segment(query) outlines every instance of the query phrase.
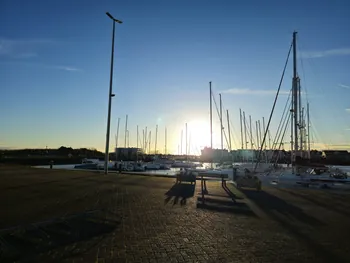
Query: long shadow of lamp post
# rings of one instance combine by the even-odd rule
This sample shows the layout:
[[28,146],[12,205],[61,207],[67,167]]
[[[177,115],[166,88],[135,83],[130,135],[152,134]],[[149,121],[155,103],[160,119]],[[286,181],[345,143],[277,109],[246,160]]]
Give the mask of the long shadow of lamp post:
[[115,19],[110,13],[106,12],[106,15],[110,18],[111,18],[113,22],[112,41],[111,63],[110,76],[109,96],[108,111],[107,125],[106,140],[105,160],[104,167],[104,173],[107,174],[108,172],[109,150],[110,128],[111,108],[111,101],[113,96],[114,98],[114,94],[112,92],[113,72],[114,52],[114,48],[115,28],[115,24],[116,22],[120,24],[122,23],[122,21]]

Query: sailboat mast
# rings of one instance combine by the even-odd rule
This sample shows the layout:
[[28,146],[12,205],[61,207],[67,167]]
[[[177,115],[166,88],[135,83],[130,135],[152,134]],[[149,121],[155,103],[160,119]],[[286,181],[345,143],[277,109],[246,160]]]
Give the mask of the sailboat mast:
[[244,138],[245,142],[244,140],[244,146],[246,150],[247,148],[247,135],[246,122],[245,113],[243,110],[243,120],[244,134]]
[[156,129],[155,142],[155,154],[157,154],[157,141],[158,129],[158,125],[156,125]]
[[182,151],[183,141],[183,130],[181,130],[181,138],[180,151],[181,155],[183,155],[183,149]]
[[[265,121],[264,117],[262,118],[263,122],[263,128],[264,138],[265,136],[266,130]],[[267,164],[267,160],[266,147],[266,140],[265,140],[264,144],[263,148],[264,146],[265,159]]]
[[302,117],[303,123],[303,144],[304,156],[307,157],[308,155],[307,138],[307,134],[306,121],[305,116],[306,112],[304,106],[302,109],[302,113],[303,119]]
[[221,155],[223,155],[223,129],[222,114],[222,99],[221,94],[219,94],[220,104],[220,124],[221,140]]
[[294,97],[292,96],[291,108],[290,112],[291,116],[290,115],[291,119],[291,135],[290,133],[291,137],[290,146],[291,147],[290,151],[291,157],[291,165],[293,164],[294,158],[294,140],[293,142],[294,135],[293,137],[294,127],[293,113]]
[[241,135],[241,147],[242,151],[244,147],[243,144],[244,146],[243,141],[243,133],[242,118],[242,112],[240,108],[240,121]]
[[229,151],[233,150],[232,149],[231,138],[230,126],[229,117],[229,113],[227,109],[227,119],[228,131],[229,139],[229,143],[228,148],[229,146]]
[[[258,128],[259,140],[260,144],[262,144],[261,129],[260,120],[258,120]],[[263,150],[263,145],[261,145],[261,150]]]
[[118,150],[117,152],[118,144],[119,130],[120,122],[120,118],[118,118],[117,127],[116,143],[115,155],[116,160],[117,162],[117,154]]
[[127,146],[129,149],[130,144],[129,146],[129,137],[130,139],[129,134],[129,130],[127,130]]
[[298,93],[298,98],[299,116],[299,128],[300,146],[300,156],[303,157],[303,111],[301,103],[301,93],[300,78],[297,79]]
[[136,155],[136,161],[138,161],[138,155],[139,141],[139,127],[137,124],[137,140]]
[[253,143],[252,127],[252,124],[251,115],[249,115],[249,134],[250,146],[252,161],[251,159],[252,163],[253,165],[254,159]]
[[165,126],[165,149],[164,153],[166,156],[167,152],[167,129]]
[[[210,145],[211,153],[213,153],[213,140],[212,135],[213,137],[212,126],[212,94],[211,81],[209,82],[210,98]],[[213,169],[213,159],[212,157],[214,156],[211,156],[211,169]]]
[[259,151],[260,147],[259,132],[258,126],[258,123],[256,120],[256,130],[257,144],[257,148]]
[[[264,117],[262,117],[263,125],[263,133],[265,136],[265,132],[266,126],[265,125],[265,121]],[[266,142],[265,140],[263,148],[266,149]]]
[[[256,120],[255,122],[256,126],[256,130],[257,144],[257,151],[259,152],[260,145],[259,138],[258,126],[258,122]],[[255,157],[258,158],[258,156]]]
[[127,148],[127,127],[128,119],[128,115],[126,115],[125,130],[125,134],[124,147]]
[[251,115],[249,115],[249,122],[250,136],[250,140],[251,150],[253,150],[253,139],[252,136],[253,138],[252,133],[252,124]]
[[186,154],[186,158],[187,160],[188,148],[188,138],[187,131],[188,133],[187,126],[187,122],[185,125],[185,131],[186,141],[185,139],[186,142],[186,146],[185,144],[186,150],[185,149]]
[[143,131],[142,136],[142,145],[141,146],[143,150],[145,150],[145,146],[144,142],[145,138],[145,131],[143,128],[142,133]]
[[210,96],[210,141],[211,139],[210,144],[211,142],[210,146],[212,150],[213,146],[212,131],[212,94],[211,81],[209,82]]
[[148,148],[148,152],[150,155],[151,151],[151,131],[149,131],[149,135]]
[[304,125],[304,120],[303,116],[304,114],[304,108],[302,108],[301,111],[301,115],[299,120],[300,124],[299,127],[300,125],[300,131],[299,129],[300,137],[300,153],[301,157],[303,157],[304,159],[305,153],[304,151],[307,149],[304,149],[304,130],[305,132]]
[[296,159],[296,156],[299,155],[298,152],[299,148],[298,143],[298,99],[297,74],[297,61],[296,36],[297,32],[293,32],[293,92],[294,102],[293,100],[294,106],[293,110],[294,118],[294,149],[295,155],[294,159]]
[[139,127],[137,124],[137,143],[136,148],[138,148],[139,144]]
[[308,152],[308,156],[309,160],[311,158],[310,147],[310,123],[309,108],[309,103],[307,103],[307,140]]
[[146,125],[145,132],[145,142],[144,140],[145,150],[148,154],[149,153],[148,150],[147,136],[148,136],[147,130],[147,126]]

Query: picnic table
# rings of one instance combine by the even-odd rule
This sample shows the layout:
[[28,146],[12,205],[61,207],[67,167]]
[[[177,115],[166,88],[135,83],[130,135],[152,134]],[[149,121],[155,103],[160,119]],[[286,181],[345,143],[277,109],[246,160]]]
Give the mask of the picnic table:
[[208,192],[206,182],[209,180],[216,181],[221,178],[221,182],[223,187],[226,186],[226,182],[228,179],[228,174],[210,174],[202,173],[200,174],[201,180],[201,192],[202,198],[201,198],[203,205],[205,202],[205,200],[204,195],[209,193]]
[[[236,184],[237,188],[246,187],[250,188],[254,188],[258,191],[262,190],[261,189],[261,182],[255,175],[247,174],[243,176],[234,176],[234,183]],[[207,174],[203,173],[199,176],[201,176],[201,185],[202,203],[204,204],[205,200],[203,195],[208,194],[208,192],[206,182],[209,180],[216,180],[221,179],[223,189],[224,188],[226,187],[226,183],[228,179],[228,174]]]
[[176,183],[189,182],[192,184],[196,182],[196,174],[194,172],[188,171],[181,172],[183,171],[179,172],[176,176]]

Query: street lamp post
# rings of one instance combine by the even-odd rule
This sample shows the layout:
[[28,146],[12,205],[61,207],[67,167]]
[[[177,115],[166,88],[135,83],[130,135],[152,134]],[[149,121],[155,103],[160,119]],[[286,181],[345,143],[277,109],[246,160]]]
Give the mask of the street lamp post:
[[114,97],[114,95],[112,92],[113,72],[114,52],[114,48],[115,28],[115,22],[119,23],[121,25],[122,21],[115,19],[110,13],[106,12],[106,15],[110,18],[111,18],[113,22],[112,41],[111,63],[110,74],[110,84],[109,88],[108,107],[107,127],[106,137],[106,141],[105,158],[104,171],[106,175],[108,172],[109,151],[110,128],[111,108],[112,97]]

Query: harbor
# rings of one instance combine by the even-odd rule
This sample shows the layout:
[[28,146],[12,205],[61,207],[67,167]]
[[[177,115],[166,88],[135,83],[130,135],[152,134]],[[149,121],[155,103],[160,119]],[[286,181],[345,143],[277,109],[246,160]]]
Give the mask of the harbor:
[[[264,187],[291,188],[296,189],[305,190],[305,184],[309,184],[312,188],[324,188],[336,190],[350,190],[350,166],[325,166],[326,174],[320,177],[315,174],[310,178],[305,172],[304,176],[296,176],[290,173],[290,170],[287,165],[281,165],[278,170],[271,170],[271,164],[262,167],[267,170],[256,175]],[[158,177],[175,178],[182,173],[191,173],[200,181],[202,176],[220,181],[223,176],[228,179],[230,183],[237,185],[238,176],[243,178],[247,175],[244,170],[248,168],[252,169],[253,165],[244,163],[234,163],[231,165],[214,164],[215,169],[211,169],[212,164],[208,163],[194,163],[186,168],[170,167],[166,169],[154,169],[150,170],[140,169],[135,170],[132,168],[134,163],[124,166],[131,168],[128,170],[124,169],[122,170],[114,169],[115,165],[112,161],[111,163],[109,172],[113,174],[120,174],[137,175]],[[104,163],[101,161],[97,164],[93,165],[93,167],[83,166],[83,168],[79,168],[81,164],[61,165],[51,165],[33,166],[33,168],[44,169],[51,169],[77,171],[96,171],[101,174],[104,172],[103,167]],[[343,177],[337,177],[336,174],[341,174]],[[309,173],[311,173],[315,170],[309,169]]]
[[350,39],[348,35],[350,22],[350,2],[321,3],[313,0],[300,2],[239,1],[83,1],[55,1],[5,1],[1,6],[1,23],[7,26],[0,33],[0,263],[78,263],[285,263],[350,263],[350,202],[350,92]]

